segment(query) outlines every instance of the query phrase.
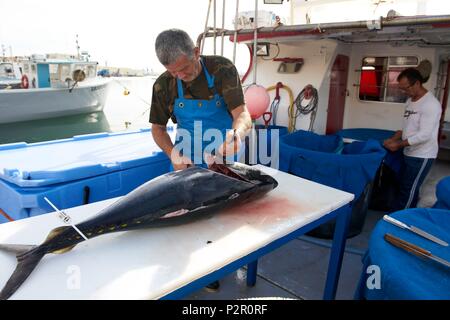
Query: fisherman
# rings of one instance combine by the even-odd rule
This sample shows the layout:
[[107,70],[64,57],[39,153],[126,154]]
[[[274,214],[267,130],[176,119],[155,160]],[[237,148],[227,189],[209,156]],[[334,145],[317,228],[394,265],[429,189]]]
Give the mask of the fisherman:
[[[206,167],[211,161],[220,162],[225,156],[227,160],[233,160],[241,149],[241,143],[251,127],[251,118],[244,102],[244,97],[238,72],[232,62],[222,56],[201,56],[200,51],[186,32],[178,29],[171,29],[161,32],[158,36],[155,43],[155,48],[158,59],[167,71],[157,78],[153,86],[150,120],[154,140],[170,159],[174,170],[185,169],[193,165]],[[169,118],[177,125],[177,134],[174,145],[171,140],[166,128]],[[219,288],[219,284],[216,280],[205,288],[215,291]],[[208,161],[208,155],[215,155],[215,159],[211,156]]]
[[[174,29],[170,29],[160,33],[156,39],[155,46],[157,57],[167,70],[154,82],[150,118],[153,138],[158,145],[169,157],[175,170],[184,169],[192,165],[207,166],[208,156],[214,154],[217,162],[224,156],[233,158],[240,150],[241,143],[251,127],[251,117],[245,105],[243,91],[238,73],[232,62],[222,56],[201,56],[199,49],[185,31]],[[177,126],[177,136],[173,145],[166,128],[167,123],[170,118]]]
[[438,150],[438,136],[439,124],[442,110],[439,101],[427,89],[423,87],[424,78],[420,72],[414,68],[407,68],[400,73],[397,78],[399,89],[406,93],[409,98],[406,102],[406,106],[404,114],[403,129],[398,131],[390,138],[384,141],[384,146],[389,150],[393,152],[403,148],[404,158],[400,173],[398,194],[395,198],[395,202],[392,206],[391,211],[396,211],[408,208],[416,207],[418,201],[419,191],[420,187],[428,173],[434,160],[437,156]]

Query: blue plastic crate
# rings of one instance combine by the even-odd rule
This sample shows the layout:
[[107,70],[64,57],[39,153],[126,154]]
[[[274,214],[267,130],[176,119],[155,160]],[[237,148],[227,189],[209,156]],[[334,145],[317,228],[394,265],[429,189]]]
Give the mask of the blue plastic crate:
[[[44,199],[44,196],[51,200],[58,208],[63,209],[124,195],[145,182],[155,177],[168,172],[170,167],[170,161],[153,140],[150,129],[143,129],[138,131],[93,134],[78,136],[71,138],[30,144],[20,143],[0,145],[0,208],[15,220],[54,211]],[[7,219],[0,215],[0,223],[7,222]]]

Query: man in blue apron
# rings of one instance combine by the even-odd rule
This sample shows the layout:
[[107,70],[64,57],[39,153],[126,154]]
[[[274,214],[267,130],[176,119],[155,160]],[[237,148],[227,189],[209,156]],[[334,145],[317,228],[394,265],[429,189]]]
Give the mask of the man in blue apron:
[[[154,82],[150,119],[153,137],[155,141],[170,158],[175,171],[194,165],[208,167],[208,157],[216,154],[215,161],[222,161],[222,156],[226,156],[228,160],[233,160],[240,149],[241,142],[251,127],[251,119],[244,102],[244,98],[238,73],[234,65],[226,58],[219,56],[200,56],[199,51],[187,33],[181,30],[173,29],[164,31],[158,35],[155,44],[156,53],[160,61],[167,70]],[[177,126],[177,135],[174,144],[170,139],[165,127],[170,118]]]
[[[154,82],[150,117],[153,138],[158,145],[170,158],[174,170],[181,170],[194,165],[205,167],[213,161],[217,162],[234,160],[239,151],[242,151],[241,143],[251,127],[251,118],[244,102],[244,97],[239,76],[235,66],[226,58],[219,56],[200,56],[199,50],[186,32],[176,29],[172,29],[161,32],[156,39],[155,48],[159,60],[167,70]],[[170,118],[177,126],[177,136],[173,144],[165,127]],[[216,281],[205,287],[213,291],[217,290],[220,283]]]

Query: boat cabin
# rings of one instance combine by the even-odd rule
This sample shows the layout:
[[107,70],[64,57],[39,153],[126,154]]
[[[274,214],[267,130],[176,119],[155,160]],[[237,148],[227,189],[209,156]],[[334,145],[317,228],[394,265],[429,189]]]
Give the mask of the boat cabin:
[[[255,18],[255,11],[245,13],[246,17],[253,15],[249,20],[259,22],[236,27],[237,31],[217,29],[215,34],[211,29],[198,37],[199,46],[205,37],[207,44],[213,37],[228,36],[231,42],[247,46],[250,54],[249,59],[248,69],[242,79],[244,88],[254,84],[269,88],[281,83],[279,90],[269,90],[271,103],[279,92],[279,101],[275,108],[271,104],[268,109],[272,114],[271,125],[287,126],[291,132],[300,129],[313,131],[320,134],[331,134],[345,128],[373,128],[389,130],[401,129],[406,96],[398,87],[396,78],[403,69],[417,66],[428,80],[424,86],[442,102],[442,122],[444,130],[441,136],[441,147],[450,148],[448,131],[450,115],[445,113],[448,103],[450,56],[450,15],[441,15],[447,10],[435,1],[397,1],[393,2],[344,0],[336,1],[317,0],[313,1],[292,1],[277,6],[273,5],[260,8]],[[274,11],[283,7],[289,15],[278,19],[264,19],[273,15],[266,12],[267,8]],[[312,87],[316,96],[315,106],[310,104],[311,98],[303,96],[308,86]],[[257,123],[263,124],[263,118],[258,118]],[[273,21],[287,21],[287,24],[277,23]],[[244,20],[238,17],[237,21]]]
[[21,87],[21,72],[20,68],[17,64],[13,62],[9,62],[5,61],[6,62],[0,62],[0,89],[17,89]]
[[29,60],[22,61],[22,72],[29,82],[29,85],[25,88],[64,88],[71,87],[76,82],[81,82],[87,79],[91,79],[96,77],[98,62],[94,62],[86,61],[72,57],[68,58],[54,58],[50,55],[32,55]]

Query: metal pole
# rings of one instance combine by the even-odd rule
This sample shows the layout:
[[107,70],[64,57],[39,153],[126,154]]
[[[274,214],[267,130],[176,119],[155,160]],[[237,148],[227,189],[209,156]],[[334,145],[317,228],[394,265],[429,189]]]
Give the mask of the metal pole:
[[209,0],[208,8],[207,13],[207,15],[205,23],[204,31],[201,44],[200,52],[202,55],[204,47],[204,46],[206,35],[208,31],[208,23],[210,11],[211,5],[211,1],[213,0]]
[[[312,31],[316,30],[327,31],[338,29],[344,31],[347,29],[368,29],[367,26],[371,21],[362,20],[364,21],[330,23],[299,25],[284,25],[277,27],[263,27],[258,30],[262,33],[279,32],[284,32],[289,31],[293,32]],[[381,19],[381,27],[391,27],[435,24],[450,23],[450,15],[446,15],[444,16],[437,16],[417,18],[401,17],[391,20]],[[250,29],[240,30],[239,34],[249,34],[254,33],[254,30]],[[235,31],[231,30],[227,30],[224,35],[233,35]],[[211,37],[211,34],[206,35]]]
[[256,84],[257,62],[257,29],[258,23],[257,25],[258,13],[258,0],[255,0],[255,7],[254,26],[254,41],[253,64],[254,62],[253,69],[253,84]]
[[223,56],[224,52],[224,34],[223,32],[225,28],[225,0],[223,0],[222,13],[222,27],[221,44],[221,56]]
[[216,54],[216,41],[217,37],[216,22],[216,0],[214,0],[213,11],[213,21],[214,37],[214,41],[213,50],[215,56]]
[[233,63],[234,65],[236,59],[236,55],[237,37],[237,32],[238,16],[239,4],[239,0],[236,0],[236,10],[235,14],[234,31],[234,37],[233,54]]

